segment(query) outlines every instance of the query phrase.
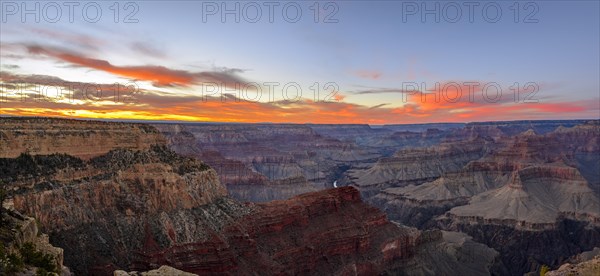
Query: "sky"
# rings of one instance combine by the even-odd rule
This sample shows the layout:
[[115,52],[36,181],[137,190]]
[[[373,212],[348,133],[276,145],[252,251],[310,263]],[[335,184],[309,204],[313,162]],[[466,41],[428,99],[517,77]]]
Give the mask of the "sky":
[[468,1],[318,1],[258,2],[244,1],[111,1],[82,2],[3,1],[0,6],[0,115],[47,116],[78,118],[165,120],[211,122],[334,123],[393,124],[549,119],[600,119],[600,5],[598,1]]

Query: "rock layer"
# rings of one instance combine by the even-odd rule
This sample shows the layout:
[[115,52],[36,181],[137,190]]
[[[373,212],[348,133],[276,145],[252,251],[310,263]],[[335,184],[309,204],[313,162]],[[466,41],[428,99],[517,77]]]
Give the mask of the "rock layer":
[[152,268],[153,264],[165,264],[187,271],[204,275],[211,274],[229,274],[242,275],[265,274],[273,275],[320,274],[334,274],[356,269],[358,274],[375,274],[394,270],[399,263],[395,261],[409,258],[414,254],[416,238],[387,220],[384,214],[362,202],[356,189],[347,187],[300,195],[287,200],[255,205],[252,212],[224,226],[221,231],[203,241],[182,244],[164,249],[155,251],[145,248],[134,268],[142,270]]
[[[391,219],[422,228],[440,228],[468,233],[476,240],[500,251],[503,262],[516,264],[508,267],[508,273],[516,275],[540,269],[543,264],[557,266],[563,260],[573,255],[600,245],[600,193],[598,187],[598,169],[591,169],[598,162],[600,129],[599,121],[591,121],[568,128],[555,124],[548,128],[539,127],[545,134],[537,134],[532,130],[524,131],[514,136],[505,135],[513,132],[522,126],[477,125],[467,126],[458,137],[477,137],[488,136],[492,139],[482,157],[471,161],[457,171],[443,171],[437,179],[418,185],[386,189],[368,200],[386,211]],[[477,138],[464,143],[477,143]],[[483,127],[484,134],[479,133]]]
[[55,153],[63,153],[85,159],[101,155],[113,149],[119,148],[137,150],[146,150],[152,145],[165,144],[165,139],[157,130],[147,125],[126,123],[45,118],[9,118],[2,117],[0,121],[0,158],[14,158],[25,152],[35,155],[47,155]]

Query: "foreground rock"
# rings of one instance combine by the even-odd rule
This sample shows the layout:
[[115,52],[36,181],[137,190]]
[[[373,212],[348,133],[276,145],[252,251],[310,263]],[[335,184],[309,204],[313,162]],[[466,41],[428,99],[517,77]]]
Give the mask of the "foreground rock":
[[0,208],[7,208],[1,211],[0,224],[0,275],[7,275],[19,273],[34,274],[38,271],[53,272],[62,275],[71,275],[70,270],[63,265],[63,249],[52,245],[49,241],[48,235],[41,233],[34,218],[25,216],[14,210],[9,202],[7,206],[0,206]]
[[573,275],[586,276],[595,276],[600,275],[600,256],[594,257],[594,259],[573,265],[574,264],[564,264],[558,269],[554,271],[550,271],[545,274],[547,276],[569,276]]
[[190,273],[186,272],[167,266],[161,266],[161,267],[157,269],[144,272],[137,272],[135,271],[131,272],[127,272],[122,270],[118,270],[113,273],[113,276],[197,276],[197,274]]
[[221,229],[202,240],[191,243],[184,243],[158,250],[151,247],[156,241],[148,240],[135,265],[136,270],[150,269],[154,265],[170,265],[182,270],[205,275],[219,273],[242,275],[263,274],[334,274],[355,268],[359,274],[377,274],[396,269],[402,265],[399,261],[413,256],[418,236],[414,236],[388,221],[383,213],[363,203],[357,190],[349,187],[305,194],[283,201],[253,205],[253,211],[238,219],[229,221]]

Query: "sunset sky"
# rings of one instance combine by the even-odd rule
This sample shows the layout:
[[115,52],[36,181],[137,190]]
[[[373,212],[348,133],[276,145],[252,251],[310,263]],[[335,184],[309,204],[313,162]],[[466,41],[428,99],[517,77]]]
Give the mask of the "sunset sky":
[[[57,2],[61,11],[45,2],[2,1],[0,36],[0,115],[55,116],[74,118],[87,118],[237,122],[346,123],[388,124],[536,119],[600,119],[600,7],[598,1],[555,1],[523,2],[516,8],[512,2],[493,2],[499,5],[483,9],[487,2],[477,2],[469,19],[469,7],[458,1],[462,16],[457,17],[455,6],[446,6],[447,2],[417,2],[359,1],[306,2],[291,2],[284,16],[284,1],[270,7],[263,2],[142,1],[138,2],[99,2],[84,13],[85,2],[77,2],[71,15],[65,3]],[[433,14],[422,14],[422,8],[433,9],[439,4],[439,23]],[[239,5],[239,23],[233,14],[222,14],[222,8],[235,9]],[[23,14],[23,8],[35,9],[37,2],[39,14]],[[498,6],[501,15],[494,14]]]

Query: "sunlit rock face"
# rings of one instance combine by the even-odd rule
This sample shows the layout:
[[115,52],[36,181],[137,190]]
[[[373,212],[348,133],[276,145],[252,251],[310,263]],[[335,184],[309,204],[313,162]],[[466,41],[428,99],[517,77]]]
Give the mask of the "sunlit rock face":
[[154,128],[148,125],[113,122],[74,120],[47,118],[13,118],[5,117],[0,119],[0,157],[14,158],[25,152],[34,155],[46,155],[56,153],[63,153],[80,158],[85,159],[101,155],[113,149],[122,148],[122,149],[143,150],[147,149],[152,145],[165,144],[165,138]]

